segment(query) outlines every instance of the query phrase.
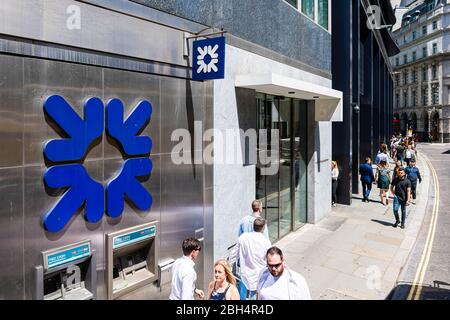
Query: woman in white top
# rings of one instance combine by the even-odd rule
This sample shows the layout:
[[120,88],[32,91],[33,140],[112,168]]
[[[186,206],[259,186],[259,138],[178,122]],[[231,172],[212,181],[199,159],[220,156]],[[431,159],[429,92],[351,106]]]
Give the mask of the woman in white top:
[[338,185],[339,171],[338,166],[336,161],[332,161],[332,203],[333,207],[336,207],[337,197],[337,189]]

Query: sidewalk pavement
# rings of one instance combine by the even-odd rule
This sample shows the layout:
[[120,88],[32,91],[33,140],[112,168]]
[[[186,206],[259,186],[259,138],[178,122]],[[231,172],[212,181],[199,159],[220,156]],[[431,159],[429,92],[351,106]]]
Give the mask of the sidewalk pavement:
[[395,221],[392,209],[393,203],[392,196],[388,208],[380,204],[379,190],[375,185],[370,196],[371,203],[362,203],[362,195],[354,195],[352,206],[339,206],[333,209],[331,214],[316,225],[307,225],[298,231],[287,236],[275,244],[283,250],[285,261],[290,268],[304,276],[310,288],[313,300],[376,300],[385,299],[396,285],[397,279],[405,264],[414,245],[425,214],[425,209],[428,199],[429,184],[432,178],[428,165],[419,154],[418,165],[422,173],[423,181],[418,187],[418,197],[415,205],[411,205],[407,209],[408,216],[405,230],[392,228]]

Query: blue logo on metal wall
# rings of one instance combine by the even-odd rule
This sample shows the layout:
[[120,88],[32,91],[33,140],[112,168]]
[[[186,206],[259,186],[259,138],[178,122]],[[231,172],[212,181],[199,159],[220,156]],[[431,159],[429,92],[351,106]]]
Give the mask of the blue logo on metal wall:
[[[48,141],[44,148],[44,155],[55,165],[45,170],[44,177],[45,184],[52,188],[68,188],[59,201],[44,215],[43,220],[44,227],[51,232],[57,232],[62,230],[79,208],[85,204],[85,218],[88,222],[95,223],[101,220],[105,211],[105,197],[106,199],[106,213],[113,218],[123,215],[125,196],[140,210],[149,210],[152,204],[152,198],[148,191],[139,183],[138,178],[148,176],[152,170],[152,162],[148,157],[152,148],[152,141],[148,136],[138,136],[150,119],[152,112],[152,105],[147,101],[142,101],[133,109],[128,118],[124,120],[124,107],[121,101],[117,99],[110,100],[106,107],[106,120],[105,115],[105,108],[102,101],[97,98],[89,98],[84,105],[84,119],[81,119],[68,103],[61,96],[53,95],[44,102],[44,109],[47,114],[69,138]],[[81,163],[86,156],[90,147],[102,137],[106,121],[106,133],[116,141],[127,158],[118,174],[104,186],[91,178]]]
[[223,79],[225,74],[225,37],[216,37],[216,38],[194,41],[193,44],[193,59],[192,76],[193,80],[204,80]]

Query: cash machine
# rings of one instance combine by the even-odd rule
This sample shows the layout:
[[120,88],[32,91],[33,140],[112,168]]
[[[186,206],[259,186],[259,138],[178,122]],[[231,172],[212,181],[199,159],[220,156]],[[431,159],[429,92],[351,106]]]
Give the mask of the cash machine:
[[112,233],[106,234],[106,279],[108,299],[116,299],[124,295],[151,283],[157,283],[158,279],[158,264],[159,242],[158,221],[145,224]]
[[91,242],[88,240],[42,252],[42,265],[35,266],[34,271],[34,280],[33,299],[38,300],[90,300],[96,298],[96,263],[95,250],[92,249]]

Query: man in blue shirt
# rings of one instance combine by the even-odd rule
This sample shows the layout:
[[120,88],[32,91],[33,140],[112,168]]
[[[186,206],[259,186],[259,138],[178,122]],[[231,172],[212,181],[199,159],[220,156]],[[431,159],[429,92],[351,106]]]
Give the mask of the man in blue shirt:
[[372,184],[375,180],[375,179],[372,166],[372,161],[370,157],[367,157],[365,163],[360,165],[359,171],[361,176],[361,180],[363,188],[363,202],[369,202],[369,198],[372,188]]
[[[256,218],[261,217],[261,215],[263,207],[261,201],[255,199],[252,203],[252,209],[253,213],[242,218],[240,223],[239,228],[238,236],[240,237],[243,233],[251,232],[255,231],[253,225]],[[267,225],[264,229],[264,233],[263,233],[266,238],[269,239],[268,229]]]
[[415,205],[416,196],[417,182],[421,183],[422,179],[419,168],[416,167],[416,162],[414,158],[410,161],[410,165],[406,168],[406,172],[407,178],[411,183],[411,194],[413,201],[411,203]]

